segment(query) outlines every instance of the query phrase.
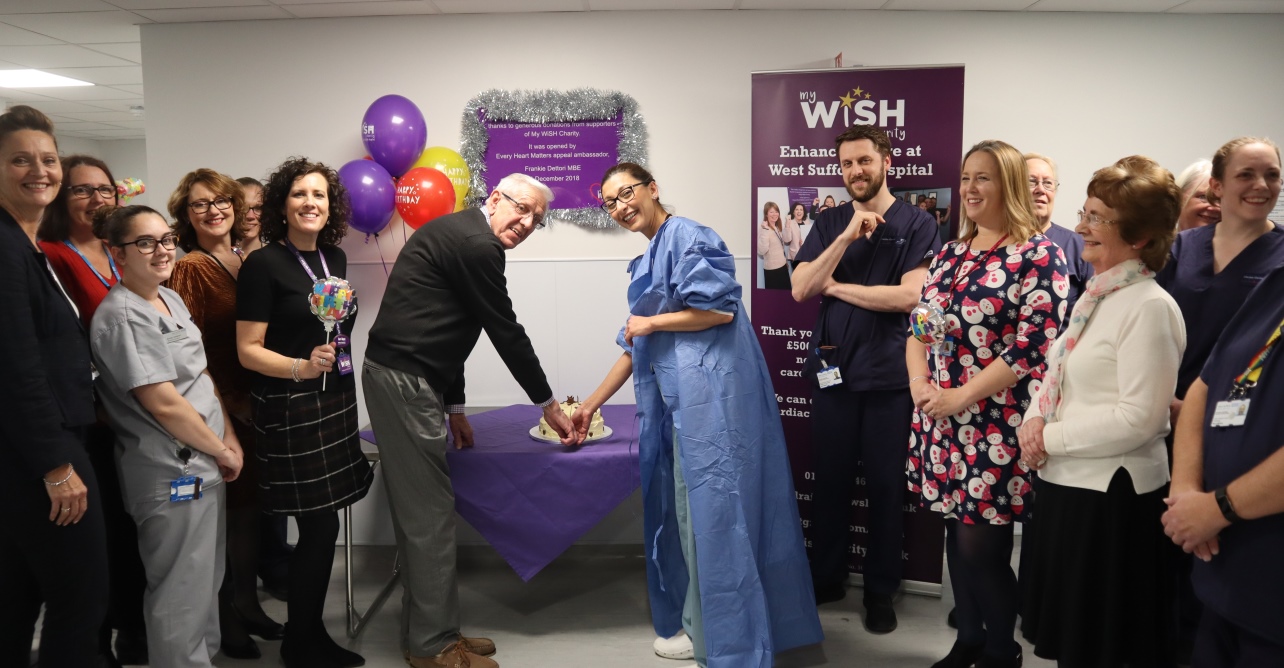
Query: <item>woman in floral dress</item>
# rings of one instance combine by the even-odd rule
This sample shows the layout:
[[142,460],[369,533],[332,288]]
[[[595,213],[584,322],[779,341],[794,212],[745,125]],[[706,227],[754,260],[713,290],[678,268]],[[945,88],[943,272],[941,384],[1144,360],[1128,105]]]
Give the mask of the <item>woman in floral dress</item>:
[[1020,666],[1022,653],[1014,635],[1018,604],[1016,577],[1010,566],[1014,520],[1023,520],[1031,475],[1021,462],[1016,433],[1043,369],[1045,352],[1058,333],[1069,287],[1062,250],[1039,233],[1022,153],[1004,142],[990,140],[975,145],[964,158],[960,189],[963,206],[959,239],[948,243],[930,266],[922,297],[923,304],[944,318],[943,337],[932,345],[910,336],[907,346],[907,362],[916,409],[912,422],[908,464],[909,488],[921,495],[921,503],[947,518],[947,558],[957,610],[958,638],[949,655],[932,668]]

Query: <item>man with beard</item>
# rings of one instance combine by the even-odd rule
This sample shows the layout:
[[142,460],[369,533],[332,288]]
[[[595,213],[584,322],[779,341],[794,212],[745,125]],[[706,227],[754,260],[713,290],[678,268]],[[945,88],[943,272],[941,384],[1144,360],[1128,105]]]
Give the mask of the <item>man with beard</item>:
[[812,573],[818,605],[845,597],[851,535],[849,529],[853,491],[858,473],[863,473],[868,501],[868,544],[864,564],[865,627],[873,633],[888,633],[898,625],[891,598],[900,585],[905,464],[913,405],[908,383],[928,380],[908,378],[905,357],[907,315],[918,303],[928,264],[939,248],[934,216],[891,195],[885,180],[891,161],[891,144],[886,134],[875,126],[855,125],[836,137],[837,151],[844,183],[853,201],[823,212],[797,255],[792,294],[799,303],[823,295],[804,376],[814,384],[812,406],[814,491]]

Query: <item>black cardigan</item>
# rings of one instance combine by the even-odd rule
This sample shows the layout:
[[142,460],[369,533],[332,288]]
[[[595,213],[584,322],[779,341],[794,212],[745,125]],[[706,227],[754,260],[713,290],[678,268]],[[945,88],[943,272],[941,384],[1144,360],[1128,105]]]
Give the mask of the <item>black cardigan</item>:
[[73,460],[77,451],[83,452],[83,443],[78,428],[95,422],[90,351],[82,323],[50,272],[45,257],[8,212],[0,208],[0,286],[4,287],[3,310],[0,323],[6,346],[0,383],[0,404],[6,413],[0,421],[0,452],[6,453],[6,466],[17,466],[19,475],[39,477]]

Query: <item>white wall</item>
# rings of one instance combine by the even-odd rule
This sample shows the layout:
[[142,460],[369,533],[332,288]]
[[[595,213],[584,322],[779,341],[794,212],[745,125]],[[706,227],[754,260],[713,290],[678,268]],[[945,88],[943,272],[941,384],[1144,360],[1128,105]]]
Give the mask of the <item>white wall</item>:
[[[427,117],[429,144],[458,148],[460,117],[467,100],[485,89],[569,89],[587,86],[623,91],[637,99],[650,132],[650,163],[668,203],[719,231],[737,256],[748,257],[753,209],[749,183],[750,71],[824,67],[841,51],[847,64],[894,65],[961,63],[967,65],[964,142],[994,137],[1053,156],[1062,166],[1058,221],[1069,224],[1092,171],[1130,153],[1149,154],[1175,171],[1238,134],[1265,134],[1284,140],[1284,101],[1277,66],[1284,58],[1284,16],[1203,16],[1053,13],[661,11],[437,16],[142,25],[148,121],[146,150],[150,189],[160,203],[183,173],[203,165],[234,175],[264,175],[288,155],[303,154],[337,165],[365,155],[358,132],[364,110],[378,96],[395,92],[416,101]],[[516,306],[558,394],[590,392],[618,353],[611,342],[625,315],[625,262],[645,248],[640,236],[554,225],[509,254],[509,280]],[[363,306],[355,340],[358,362],[385,283],[377,245],[352,236],[345,244]],[[471,405],[501,405],[527,401],[485,339],[468,364]],[[397,223],[378,242],[391,263],[403,233]]]

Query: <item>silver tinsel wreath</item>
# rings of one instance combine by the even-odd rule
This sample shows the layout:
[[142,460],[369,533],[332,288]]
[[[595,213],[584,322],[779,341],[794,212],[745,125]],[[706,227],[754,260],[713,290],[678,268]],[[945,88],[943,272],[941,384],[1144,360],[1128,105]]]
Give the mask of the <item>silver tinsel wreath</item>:
[[[618,114],[622,114],[621,133],[618,149],[618,160],[647,165],[647,130],[635,99],[623,93],[584,88],[566,92],[553,90],[527,91],[488,90],[470,100],[463,113],[461,126],[461,154],[471,172],[468,206],[477,206],[489,194],[486,188],[484,157],[490,139],[477,111],[483,110],[489,120],[529,123],[541,123],[612,119]],[[552,210],[547,217],[594,229],[620,229],[608,215],[598,207]]]

